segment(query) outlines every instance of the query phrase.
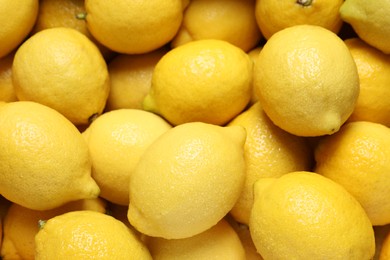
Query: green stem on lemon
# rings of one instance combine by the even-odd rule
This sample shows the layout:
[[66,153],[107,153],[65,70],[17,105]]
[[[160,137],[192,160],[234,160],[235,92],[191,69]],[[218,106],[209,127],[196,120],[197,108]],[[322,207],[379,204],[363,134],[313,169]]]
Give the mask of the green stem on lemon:
[[312,0],[297,0],[296,4],[297,2],[299,5],[306,6],[310,6],[312,4]]
[[76,18],[80,20],[85,20],[87,15],[87,13],[78,13],[77,15],[76,13]]
[[46,224],[46,220],[38,220],[38,226],[40,230],[43,229],[44,225]]

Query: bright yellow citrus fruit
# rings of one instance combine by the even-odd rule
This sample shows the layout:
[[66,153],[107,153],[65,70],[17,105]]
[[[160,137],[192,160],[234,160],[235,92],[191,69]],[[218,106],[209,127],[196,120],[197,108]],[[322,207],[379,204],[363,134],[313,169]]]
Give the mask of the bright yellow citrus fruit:
[[239,198],[230,213],[238,221],[242,223],[248,224],[250,214],[253,204],[253,185],[259,178],[268,177],[279,177],[284,174],[294,171],[303,170],[310,170],[312,163],[311,149],[305,139],[288,133],[274,125],[263,111],[259,102],[257,102],[244,112],[239,115],[227,125],[232,126],[237,125],[242,126],[246,129],[247,135],[244,150],[246,165],[246,174],[245,185]]
[[266,178],[258,180],[254,186],[255,194],[255,200],[249,226],[253,241],[258,251],[264,259],[372,259],[375,252],[375,242],[373,229],[367,215],[357,200],[340,185],[318,174],[310,172],[292,172],[277,178]]
[[161,58],[155,67],[152,77],[152,85],[149,93],[144,99],[144,109],[150,111],[158,113],[174,125],[197,121],[219,125],[224,125],[243,110],[251,99],[251,86],[253,71],[253,63],[246,52],[235,46],[225,41],[219,40],[200,40],[190,42],[173,49]]
[[108,69],[110,77],[110,92],[107,100],[106,111],[124,108],[137,109],[144,109],[142,104],[145,97],[148,93],[151,87],[151,81],[154,68],[157,63],[168,50],[167,48],[160,48],[158,50],[143,54],[134,55],[120,54],[113,58],[108,64]]
[[346,22],[350,24],[360,39],[364,40],[364,41],[385,53],[390,55],[390,18],[389,14],[390,6],[390,1],[386,0],[367,1],[363,0],[345,0],[340,9],[341,18]]
[[360,85],[360,91],[358,99],[353,112],[348,121],[369,121],[383,124],[390,127],[390,99],[388,98],[390,95],[390,55],[387,55],[366,43],[359,38],[352,38],[345,40],[345,42],[351,53],[358,69]]
[[255,7],[255,0],[196,0],[192,0],[185,10],[182,24],[180,29],[172,41],[171,46],[175,47],[191,41],[203,39],[215,39],[224,40],[242,49],[246,52],[254,48],[261,38],[261,34],[256,22],[255,15],[253,11]]
[[238,198],[243,187],[245,176],[245,166],[243,150],[246,133],[243,127],[238,126],[224,127],[198,122],[181,124],[169,130],[152,143],[144,153],[131,176],[129,189],[130,199],[128,218],[131,224],[139,231],[149,236],[154,236],[169,239],[179,239],[194,236],[212,227],[229,212]]
[[322,139],[316,149],[315,153],[316,165],[315,172],[323,175],[342,185],[347,190],[359,201],[367,213],[373,225],[382,225],[390,223],[390,200],[389,202],[390,190],[390,129],[383,125],[371,122],[361,121],[348,123],[337,133]]
[[12,65],[14,57],[14,53],[12,52],[5,57],[1,58],[0,59],[0,101],[9,102],[16,101],[17,99],[16,95],[12,81]]
[[81,259],[129,259],[150,260],[152,259],[147,248],[129,228],[120,221],[108,215],[95,211],[86,210],[82,211],[73,211],[59,215],[47,220],[40,229],[35,237],[36,250],[35,255],[35,260],[64,259],[76,260]]
[[55,209],[49,210],[39,211],[26,208],[14,203],[10,207],[4,220],[4,242],[1,248],[1,255],[2,259],[17,259],[34,260],[35,250],[35,235],[39,232],[38,222],[41,220],[45,220],[64,213],[77,210],[92,210],[104,213],[106,212],[106,205],[105,201],[97,197],[96,199],[80,200],[68,203]]
[[133,109],[120,109],[107,112],[97,118],[87,129],[83,134],[88,143],[89,151],[92,162],[92,176],[99,186],[101,190],[100,196],[111,202],[123,205],[129,205],[129,180],[140,158],[146,149],[162,134],[172,127],[163,119],[157,115],[146,111]]
[[353,111],[359,92],[359,77],[355,62],[344,42],[334,33],[320,26],[308,25],[296,25],[282,30],[276,33],[267,41],[259,55],[255,64],[254,87],[264,110],[274,123],[286,131],[299,136],[318,136],[330,134],[337,132],[342,124],[346,121]]
[[0,164],[0,193],[9,200],[27,208],[38,210],[46,210],[60,206],[68,202],[81,199],[96,198],[99,194],[100,190],[96,183],[91,176],[91,164],[87,145],[81,134],[73,124],[58,112],[48,107],[35,102],[23,101],[16,101],[2,106],[0,110]]
[[153,259],[177,259],[196,260],[200,259],[231,260],[246,260],[245,251],[241,242],[236,232],[229,224],[226,220],[222,219],[215,225],[209,229],[197,235],[188,238],[178,239],[168,239],[153,237],[148,238],[146,243],[149,249]]
[[105,106],[109,91],[109,77],[106,63],[97,47],[86,36],[74,29],[62,27],[57,27],[44,30],[37,33],[32,36],[21,45],[16,52],[12,68],[12,76],[16,94],[19,100],[28,100],[38,102],[57,110],[75,124],[88,124],[91,117],[101,114]]
[[39,0],[0,0],[0,43],[0,58],[7,55],[18,47],[28,35],[32,29],[36,20],[38,13]]
[[87,27],[91,33],[97,40],[110,49],[120,53],[135,54],[146,53],[157,49],[170,42],[177,32],[181,24],[183,16],[183,8],[181,0],[160,0],[138,1],[131,1],[113,0],[109,1],[103,0],[85,0],[86,16]]
[[337,34],[341,30],[342,22],[339,12],[340,7],[344,1],[342,0],[285,0],[281,1],[265,0],[257,0],[255,10],[256,19],[259,27],[262,33],[266,39],[269,39],[272,35],[281,30],[292,26],[305,24],[321,26]]

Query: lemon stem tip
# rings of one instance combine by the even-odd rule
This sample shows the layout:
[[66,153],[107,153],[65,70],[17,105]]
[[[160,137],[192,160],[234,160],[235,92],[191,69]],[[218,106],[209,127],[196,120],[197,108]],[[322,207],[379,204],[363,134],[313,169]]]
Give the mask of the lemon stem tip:
[[312,0],[297,0],[297,4],[304,6],[310,6],[312,4]]

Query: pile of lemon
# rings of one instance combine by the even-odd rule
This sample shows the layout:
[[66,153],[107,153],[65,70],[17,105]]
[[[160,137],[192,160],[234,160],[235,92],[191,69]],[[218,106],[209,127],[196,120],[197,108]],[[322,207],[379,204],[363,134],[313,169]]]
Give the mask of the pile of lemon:
[[157,0],[141,1],[119,0],[0,0],[0,259],[250,259],[327,259],[390,260],[390,15],[390,2],[386,0],[369,1],[357,0]]

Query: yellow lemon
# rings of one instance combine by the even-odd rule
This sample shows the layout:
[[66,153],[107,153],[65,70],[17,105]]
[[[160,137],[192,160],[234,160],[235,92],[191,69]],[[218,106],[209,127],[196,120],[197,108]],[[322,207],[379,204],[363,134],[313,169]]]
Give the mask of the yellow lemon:
[[197,235],[188,238],[178,239],[169,239],[150,237],[147,241],[147,245],[153,258],[157,260],[172,260],[177,259],[196,260],[201,259],[230,260],[246,260],[244,248],[236,232],[229,224],[226,220],[222,219],[215,225],[209,229]]
[[378,49],[387,54],[390,54],[390,18],[389,14],[390,6],[390,1],[386,0],[369,1],[359,0],[346,0],[340,8],[341,18],[352,26],[359,38]]
[[86,36],[74,29],[62,27],[58,27],[41,31],[33,35],[20,46],[15,55],[12,70],[12,76],[16,94],[19,100],[28,100],[38,102],[55,109],[61,113],[75,124],[88,124],[90,118],[94,116],[102,113],[109,93],[109,77],[106,63],[97,47]]
[[198,122],[181,124],[169,130],[150,145],[141,157],[134,171],[131,176],[129,189],[130,199],[128,218],[131,224],[139,231],[149,236],[154,236],[169,239],[177,239],[190,237],[200,233],[210,228],[223,218],[231,209],[238,198],[243,187],[245,176],[245,166],[243,150],[246,134],[244,128],[239,126],[224,127]]
[[249,227],[255,246],[264,259],[368,259],[372,259],[375,252],[374,232],[370,222],[365,212],[357,200],[341,186],[327,178],[311,172],[293,172],[277,178],[268,178],[257,181],[254,187],[255,191],[255,200],[251,215]]
[[167,48],[160,48],[158,50],[143,54],[134,55],[120,54],[113,58],[108,64],[108,69],[110,77],[110,92],[107,100],[106,111],[124,108],[139,109],[143,109],[142,103],[145,97],[148,93],[151,87],[151,81],[154,68],[157,63],[168,50]]
[[[254,64],[257,60],[257,58],[259,54],[262,49],[262,46],[258,47],[257,47],[249,51],[248,54],[251,59],[253,62]],[[256,88],[254,88],[253,84],[253,80],[252,83],[252,93],[251,98],[249,104],[250,105],[252,105],[258,101],[258,95],[256,93]]]
[[15,0],[11,1],[7,0],[0,0],[0,22],[1,26],[0,31],[0,58],[5,56],[18,47],[28,35],[32,29],[36,20],[38,14],[39,0]]
[[45,210],[55,208],[68,202],[81,199],[96,198],[99,194],[100,190],[96,183],[91,176],[91,164],[87,145],[81,134],[72,123],[55,110],[35,102],[23,101],[18,101],[5,104],[0,110],[0,166],[0,193],[9,200],[27,208],[38,210]]
[[16,95],[12,81],[12,65],[14,57],[14,53],[13,52],[9,54],[6,57],[0,58],[0,101],[9,102],[16,101],[17,99]]
[[338,10],[344,1],[342,0],[285,0],[281,1],[265,0],[256,0],[255,14],[258,25],[262,33],[266,39],[269,39],[272,35],[281,30],[292,26],[306,24],[320,26],[332,31],[337,34],[340,30],[343,23]]
[[232,216],[238,221],[242,223],[248,224],[250,214],[253,204],[253,185],[259,178],[268,177],[278,177],[291,171],[306,170],[310,170],[312,163],[311,149],[305,139],[288,133],[274,125],[266,115],[262,109],[261,104],[257,102],[247,110],[236,117],[227,125],[231,126],[238,125],[243,126],[246,130],[247,136],[244,148],[246,167],[246,173],[245,184],[240,197],[231,211]]
[[41,220],[45,220],[64,213],[77,210],[92,210],[105,213],[106,209],[106,205],[105,201],[99,198],[94,199],[80,200],[71,202],[57,208],[51,210],[39,211],[26,208],[14,203],[10,207],[4,220],[4,242],[1,248],[1,255],[2,259],[23,259],[27,260],[29,259],[34,260],[35,248],[35,235],[39,232],[38,222]]
[[131,1],[113,0],[109,1],[101,0],[85,0],[86,16],[87,27],[91,33],[97,40],[110,49],[120,53],[133,54],[137,54],[149,52],[159,48],[170,42],[177,32],[182,21],[183,15],[183,8],[181,0],[160,0],[138,1]]
[[253,11],[255,7],[255,0],[192,0],[186,8],[184,12],[183,21],[180,29],[172,41],[171,46],[175,47],[191,41],[205,39],[215,39],[224,40],[246,51],[254,48],[261,38],[261,34],[256,22],[255,15]]
[[125,205],[129,205],[129,179],[135,168],[141,156],[147,148],[150,145],[162,134],[172,127],[160,117],[152,113],[141,110],[131,109],[120,109],[104,113],[95,120],[84,133],[86,139],[88,144],[90,156],[92,161],[92,176],[99,186],[101,190],[100,196],[114,203]]
[[242,111],[249,102],[251,95],[251,86],[253,71],[253,63],[246,52],[235,46],[225,41],[212,39],[193,41],[173,49],[163,56],[155,67],[152,77],[152,85],[149,93],[144,99],[144,109],[161,115],[174,125],[197,121],[219,125],[225,124]]
[[37,19],[33,29],[31,33],[35,33],[45,29],[57,27],[67,27],[75,29],[87,36],[91,40],[95,43],[106,59],[110,58],[113,54],[113,52],[95,40],[88,30],[85,20],[77,17],[85,12],[84,0],[41,0],[39,3],[39,10]]
[[321,140],[315,151],[315,155],[316,163],[315,172],[323,175],[344,186],[362,205],[370,219],[373,225],[382,225],[390,223],[390,200],[389,202],[390,191],[390,129],[383,125],[371,122],[360,121],[348,123],[337,133]]
[[299,136],[318,136],[330,134],[337,132],[342,124],[346,121],[353,111],[359,92],[359,81],[358,72],[354,61],[346,45],[336,34],[320,26],[308,25],[297,25],[282,30],[276,33],[267,41],[259,55],[255,64],[254,87],[264,110],[274,123],[286,131]]
[[36,250],[35,255],[35,260],[50,259],[122,259],[137,259],[141,260],[152,259],[148,250],[144,244],[137,238],[137,236],[120,221],[108,215],[94,211],[85,210],[83,211],[73,211],[59,215],[47,220],[40,229],[35,237]]
[[388,98],[390,95],[390,88],[388,87],[390,84],[390,55],[387,55],[366,43],[359,38],[352,38],[344,40],[353,57],[358,69],[360,84],[360,91],[358,99],[353,112],[348,121],[369,121],[383,124],[389,127],[390,125],[390,99]]

